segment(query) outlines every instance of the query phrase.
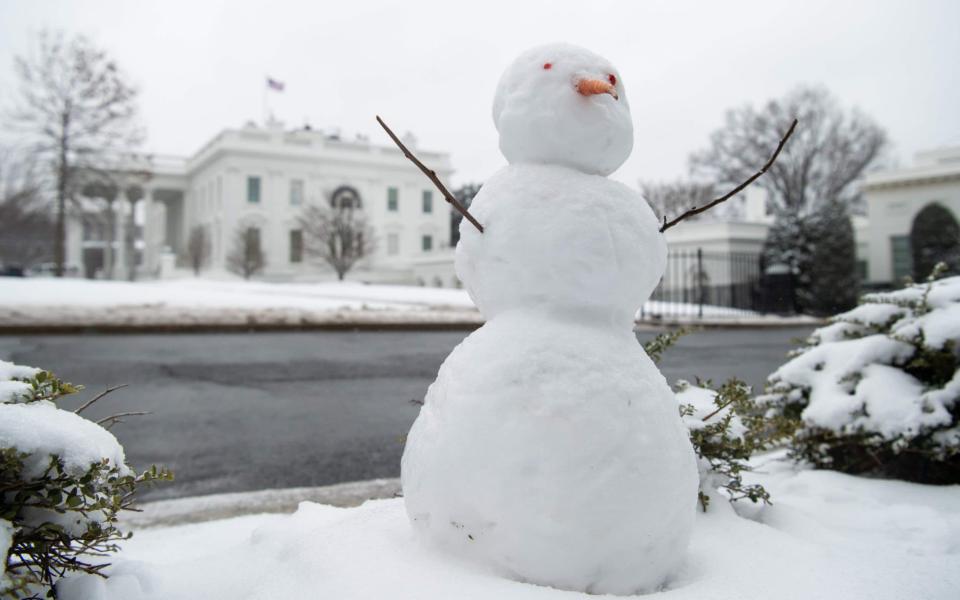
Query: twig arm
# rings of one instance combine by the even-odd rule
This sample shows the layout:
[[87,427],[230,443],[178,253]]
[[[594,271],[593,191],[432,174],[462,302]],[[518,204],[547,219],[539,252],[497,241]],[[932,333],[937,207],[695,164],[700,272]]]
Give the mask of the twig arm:
[[702,207],[693,207],[686,211],[676,218],[668,222],[665,216],[660,231],[662,233],[667,229],[677,224],[684,219],[706,211],[736,195],[742,191],[765,173],[773,165],[786,143],[793,133],[799,121],[795,118],[788,130],[780,140],[776,149],[768,161],[754,174],[731,191],[723,196],[712,201],[708,204]]
[[455,197],[451,194],[440,180],[434,171],[425,166],[401,141],[379,116],[375,116],[377,121],[393,141],[401,150],[406,158],[412,162],[431,180],[441,193],[447,202],[451,204],[460,214],[476,227],[479,232],[483,234],[484,228]]

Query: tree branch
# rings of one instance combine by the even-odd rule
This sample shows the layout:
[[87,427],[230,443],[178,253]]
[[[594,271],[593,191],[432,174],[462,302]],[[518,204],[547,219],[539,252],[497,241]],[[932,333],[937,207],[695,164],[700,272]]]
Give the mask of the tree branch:
[[379,116],[375,116],[377,121],[407,158],[413,162],[434,184],[439,190],[446,200],[449,203],[465,218],[476,227],[480,234],[484,232],[483,226],[473,217],[465,207],[460,204],[457,200],[447,189],[439,179],[435,172],[427,167],[418,159],[411,152],[398,138]]
[[719,406],[713,411],[707,415],[702,418],[702,421],[705,422],[718,414],[727,407],[734,402],[736,398],[731,398]]
[[96,422],[96,424],[101,426],[109,430],[114,425],[121,422],[123,417],[136,416],[142,416],[152,414],[150,411],[133,411],[131,412],[123,412],[108,416]]
[[776,149],[770,158],[762,168],[727,194],[714,200],[708,204],[699,208],[695,206],[680,215],[676,218],[668,222],[665,216],[660,232],[662,233],[667,229],[677,224],[684,219],[706,211],[736,195],[742,191],[765,173],[773,165],[784,146],[787,141],[793,133],[799,121],[795,118],[788,130],[780,140]]
[[82,405],[74,411],[75,414],[79,414],[86,409],[105,396],[117,390],[127,387],[130,384],[122,384],[113,387],[109,387]]

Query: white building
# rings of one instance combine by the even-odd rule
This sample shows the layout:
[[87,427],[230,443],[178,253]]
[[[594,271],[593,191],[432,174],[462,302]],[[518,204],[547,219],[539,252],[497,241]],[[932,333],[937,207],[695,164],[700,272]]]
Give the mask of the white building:
[[869,218],[868,253],[869,282],[877,284],[895,285],[912,272],[912,259],[910,245],[910,233],[917,216],[925,208],[937,204],[951,212],[955,220],[960,216],[960,147],[950,147],[921,152],[916,155],[913,166],[873,173],[866,177],[863,185]]
[[[669,265],[664,278],[664,287],[690,287],[695,285],[691,280],[698,274],[707,276],[710,285],[719,286],[741,283],[759,278],[759,259],[769,230],[775,218],[767,210],[766,191],[755,185],[733,199],[741,204],[738,218],[725,221],[706,219],[685,221],[667,230],[665,235],[670,253],[676,257],[683,257],[687,266],[680,272],[671,272]],[[868,218],[855,214],[852,219],[856,243],[856,255],[861,267],[861,274],[865,272],[868,253]],[[699,250],[701,267],[697,267],[693,262]]]
[[[450,207],[433,185],[394,146],[373,144],[362,138],[349,141],[307,128],[290,131],[274,126],[267,129],[251,126],[223,131],[188,158],[164,157],[152,161],[150,178],[131,184],[130,202],[113,202],[117,232],[112,252],[100,260],[107,277],[123,278],[130,260],[138,260],[138,272],[145,276],[164,276],[175,264],[185,268],[186,243],[193,227],[203,227],[209,244],[208,270],[223,273],[236,231],[255,228],[267,263],[260,277],[272,280],[315,280],[336,277],[332,270],[304,257],[302,233],[296,221],[304,205],[348,202],[363,209],[376,233],[375,250],[347,276],[353,280],[456,286],[450,246]],[[104,247],[103,241],[85,240],[75,224],[71,237],[69,263],[81,264],[96,259],[89,251]],[[409,140],[418,157],[446,181],[452,172],[448,154],[415,149],[415,141]],[[143,225],[142,252],[133,252],[139,241],[129,241],[133,213]]]

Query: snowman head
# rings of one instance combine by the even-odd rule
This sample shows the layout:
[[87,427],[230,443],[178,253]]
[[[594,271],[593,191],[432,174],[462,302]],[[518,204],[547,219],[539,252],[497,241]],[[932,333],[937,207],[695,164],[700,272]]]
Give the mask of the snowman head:
[[527,51],[517,58],[501,77],[494,100],[493,117],[500,136],[500,149],[510,163],[530,163],[562,165],[592,174],[609,175],[625,161],[632,150],[633,130],[629,107],[619,73],[607,60],[585,49],[573,45],[556,43],[537,47]]

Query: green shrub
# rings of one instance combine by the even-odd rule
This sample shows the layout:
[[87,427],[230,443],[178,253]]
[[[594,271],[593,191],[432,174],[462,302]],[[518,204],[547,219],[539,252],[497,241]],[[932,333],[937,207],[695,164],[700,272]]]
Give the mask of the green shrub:
[[[741,473],[751,470],[748,461],[755,453],[768,449],[784,435],[778,420],[767,419],[752,399],[750,386],[733,377],[715,390],[710,382],[698,380],[696,386],[680,379],[674,387],[681,417],[688,430],[697,457],[700,482],[698,497],[702,510],[706,511],[720,489],[731,503],[745,498],[755,502],[770,503],[770,494],[759,484],[745,485]],[[688,331],[682,329],[661,334],[644,344],[645,352],[658,363],[664,352]]]
[[793,421],[796,431],[790,441],[791,456],[814,466],[855,474],[864,473],[926,483],[960,483],[960,354],[960,276],[937,280],[944,267],[940,265],[924,284],[910,284],[897,292],[866,294],[857,308],[834,317],[829,325],[813,332],[806,345],[793,353],[792,359],[771,375],[765,395],[758,399],[768,410],[768,415]]
[[[72,572],[82,572],[104,576],[105,558],[118,549],[117,542],[130,537],[117,526],[120,511],[132,510],[136,490],[144,485],[173,478],[171,472],[153,467],[137,475],[124,462],[122,448],[105,428],[74,413],[57,408],[54,401],[80,389],[44,371],[16,366],[0,361],[0,381],[4,384],[0,398],[0,523],[0,550],[5,558],[4,576],[0,580],[0,598],[56,598],[55,584],[63,576]],[[109,417],[101,422],[113,422],[115,418]]]
[[768,422],[758,410],[751,396],[751,388],[734,377],[715,390],[710,382],[698,381],[696,386],[680,379],[674,387],[680,407],[681,417],[688,429],[697,458],[700,477],[699,501],[703,511],[707,510],[712,499],[716,497],[718,490],[724,490],[724,494],[731,503],[745,498],[755,502],[770,503],[770,494],[759,484],[745,485],[741,473],[751,470],[748,461],[755,453],[768,449],[774,440]]

